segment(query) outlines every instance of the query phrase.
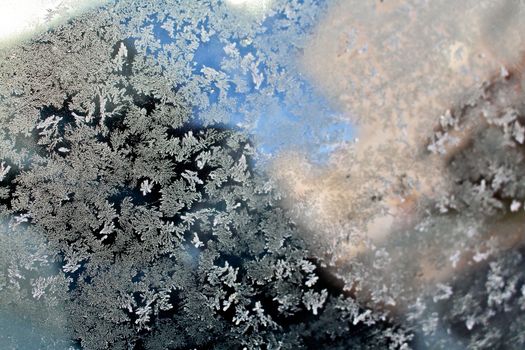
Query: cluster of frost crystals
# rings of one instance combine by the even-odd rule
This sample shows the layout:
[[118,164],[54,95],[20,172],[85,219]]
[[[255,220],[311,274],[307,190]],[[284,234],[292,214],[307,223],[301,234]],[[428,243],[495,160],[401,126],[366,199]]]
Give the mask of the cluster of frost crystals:
[[428,157],[432,157],[436,138],[447,133],[458,135],[463,139],[462,144],[450,148],[438,157],[444,161],[443,172],[448,186],[434,197],[428,196],[413,209],[411,222],[392,231],[389,236],[356,255],[353,259],[339,264],[333,268],[346,282],[346,289],[370,307],[388,310],[394,318],[403,317],[415,333],[414,343],[415,348],[521,349],[525,345],[523,333],[524,326],[523,289],[525,285],[524,258],[525,215],[523,209],[525,198],[525,175],[524,150],[520,131],[525,120],[525,110],[520,86],[522,77],[518,74],[497,77],[474,90],[472,97],[445,113],[440,127],[429,140]]
[[[260,158],[250,137],[266,111],[282,102],[292,107],[305,97],[303,108],[313,114],[322,107],[307,99],[309,92],[295,75],[287,57],[301,48],[304,32],[322,9],[315,1],[274,1],[264,16],[246,17],[222,1],[119,1],[85,14],[17,46],[0,52],[0,163],[0,207],[3,251],[0,262],[0,317],[6,321],[13,312],[25,314],[32,324],[39,324],[57,331],[37,340],[43,348],[128,349],[293,349],[318,347],[339,349],[384,348],[407,348],[412,336],[401,327],[387,323],[383,313],[364,309],[319,271],[298,230],[280,204],[271,183],[252,165]],[[25,348],[27,339],[11,334],[9,347]],[[217,48],[224,56],[206,58],[200,57]],[[33,315],[32,310],[46,308],[46,315]],[[233,124],[231,117],[243,116]]]
[[[523,151],[525,112],[515,71],[501,70],[501,76],[483,85],[471,98],[442,114],[421,155],[369,138],[363,153],[341,152],[332,158],[341,165],[336,171],[301,168],[301,161],[272,162],[274,167],[296,167],[304,177],[295,194],[307,202],[299,218],[285,209],[290,206],[258,166],[283,146],[309,151],[326,142],[324,125],[341,127],[339,117],[327,109],[301,77],[294,59],[308,48],[308,35],[323,13],[325,2],[310,0],[274,0],[254,12],[228,1],[142,1],[119,0],[87,13],[15,47],[0,51],[0,243],[4,252],[0,258],[0,322],[6,323],[13,314],[26,314],[42,348],[125,349],[289,349],[322,347],[329,349],[524,348],[523,215],[525,202]],[[385,84],[366,54],[375,50],[357,39],[357,47],[349,48],[358,33],[343,33],[340,57],[365,64],[352,85],[345,85],[362,103],[357,110],[387,117],[376,124],[371,136],[387,121],[396,121],[397,127],[417,134],[440,106],[426,96],[410,106],[422,120],[394,119],[386,101],[411,99],[412,82],[424,76],[422,87],[433,86],[433,62],[422,60],[420,74],[398,79],[401,90],[374,95]],[[410,219],[383,239],[363,243],[353,239],[356,231],[390,225],[383,199],[401,199],[398,207],[409,207]],[[445,184],[429,196],[424,187],[433,184],[423,161],[411,168],[414,157],[434,158]],[[464,64],[451,55],[452,71],[439,78],[438,86],[445,86]],[[24,348],[25,337],[13,334],[0,339],[7,347]],[[322,218],[314,235],[301,225],[304,217]],[[420,190],[425,195],[410,208],[410,196]],[[400,77],[394,66],[383,68],[388,77]],[[462,43],[445,42],[454,53],[461,51]],[[348,256],[329,254],[342,246],[348,249]],[[387,44],[389,52],[399,46],[394,36]],[[374,36],[376,42],[401,21]],[[409,1],[408,14],[422,2]],[[384,156],[372,162],[370,154]],[[419,41],[410,41],[416,51]],[[364,71],[369,80],[359,80]]]
[[523,38],[515,28],[524,28],[523,1],[466,1],[462,2],[388,1],[363,2],[348,0],[337,2],[318,26],[316,34],[306,46],[303,60],[308,72],[334,102],[357,114],[361,135],[355,144],[332,155],[327,167],[316,167],[296,153],[277,161],[276,178],[288,192],[284,202],[295,210],[293,218],[309,232],[308,246],[344,281],[344,291],[374,310],[383,310],[393,319],[400,320],[414,331],[413,347],[422,349],[431,348],[462,349],[523,348],[523,259],[525,236],[524,138],[525,110],[523,88]]
[[68,290],[69,278],[60,272],[58,264],[60,260],[59,254],[50,251],[44,238],[34,229],[24,224],[25,220],[15,217],[10,220],[3,218],[0,234],[0,247],[2,251],[0,258],[0,298],[2,302],[0,309],[0,326],[2,330],[0,337],[0,347],[5,348],[20,348],[17,339],[23,338],[32,343],[40,343],[42,349],[66,348],[74,343],[65,329],[67,321],[62,310]]

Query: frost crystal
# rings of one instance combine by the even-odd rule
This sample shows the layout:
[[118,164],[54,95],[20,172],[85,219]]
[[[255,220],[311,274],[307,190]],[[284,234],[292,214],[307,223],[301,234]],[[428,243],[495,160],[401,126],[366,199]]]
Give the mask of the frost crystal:
[[0,182],[3,181],[10,170],[11,168],[8,164],[7,167],[5,162],[1,162],[0,165]]
[[151,193],[153,187],[153,183],[149,183],[149,182],[148,178],[141,183],[140,189],[142,193],[143,196],[145,196],[149,193]]

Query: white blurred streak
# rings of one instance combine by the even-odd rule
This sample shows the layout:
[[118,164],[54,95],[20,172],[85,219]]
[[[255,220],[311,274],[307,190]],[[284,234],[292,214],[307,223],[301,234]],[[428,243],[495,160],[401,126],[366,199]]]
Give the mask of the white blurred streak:
[[244,11],[246,14],[257,15],[264,14],[270,7],[272,0],[226,0],[226,3],[235,9]]
[[50,25],[58,22],[64,20],[82,11],[94,6],[107,2],[104,0],[2,0],[0,3],[0,44],[10,43],[17,40],[25,38],[36,32],[48,29]]

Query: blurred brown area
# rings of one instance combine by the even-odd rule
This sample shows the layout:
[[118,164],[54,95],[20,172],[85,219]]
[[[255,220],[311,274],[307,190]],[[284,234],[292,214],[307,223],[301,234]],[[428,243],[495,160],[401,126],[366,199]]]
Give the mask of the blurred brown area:
[[[285,193],[284,201],[308,233],[313,247],[322,247],[320,253],[333,266],[351,265],[355,258],[385,244],[392,232],[414,226],[431,201],[450,188],[448,163],[453,156],[468,145],[472,136],[488,126],[481,113],[485,107],[500,110],[523,101],[524,94],[525,6],[523,2],[510,0],[440,1],[395,0],[375,1],[341,0],[330,8],[310,39],[300,62],[304,73],[325,97],[357,126],[359,139],[333,153],[327,166],[320,167],[310,163],[305,155],[295,152],[284,152],[272,163],[271,172]],[[488,241],[501,230],[512,232],[501,245],[505,249],[523,243],[525,218],[520,214],[511,220],[496,222],[485,230],[484,239]],[[445,281],[455,272],[449,267],[438,267],[423,258],[427,252],[419,252],[413,260],[418,272],[412,283]],[[429,151],[429,140],[442,129],[446,119],[459,114],[463,117],[461,128],[448,124],[450,140],[437,155]],[[481,96],[489,90],[494,95],[490,99]],[[468,260],[464,255],[459,261]]]

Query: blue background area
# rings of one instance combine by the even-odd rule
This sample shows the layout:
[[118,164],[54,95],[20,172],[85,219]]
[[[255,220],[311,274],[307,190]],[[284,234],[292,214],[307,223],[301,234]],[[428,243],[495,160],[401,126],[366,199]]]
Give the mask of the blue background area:
[[[354,128],[335,111],[329,107],[327,101],[314,92],[313,87],[304,79],[300,79],[301,99],[293,105],[286,101],[286,92],[275,92],[270,96],[263,112],[259,112],[255,117],[256,123],[249,131],[252,135],[256,146],[259,151],[268,156],[272,156],[283,150],[295,150],[305,153],[313,162],[322,163],[326,162],[330,153],[339,145],[352,141],[355,137]],[[224,45],[217,36],[213,34],[208,41],[201,43],[194,53],[193,67],[195,76],[203,76],[202,69],[208,67],[220,72],[224,71],[221,67],[221,63],[228,58],[224,50]],[[250,74],[245,74],[245,81],[248,88],[248,92],[238,93],[232,86],[228,90],[227,95],[229,99],[236,101],[236,110],[228,112],[228,121],[224,123],[226,127],[234,128],[246,121],[247,100],[251,94],[260,94],[252,80]],[[173,40],[165,29],[161,28],[163,24],[153,15],[150,22],[144,25],[153,25],[153,32],[162,45],[171,44]],[[277,14],[264,20],[266,40],[272,40],[272,33],[282,31],[282,28],[273,28],[279,26],[281,14]],[[250,45],[242,45],[239,39],[229,39],[229,43],[235,43],[242,57],[251,52],[257,58],[256,50]],[[220,104],[218,88],[214,88],[207,95],[211,108]],[[195,107],[196,124],[204,111]],[[287,67],[287,74],[293,74],[297,81],[297,73],[293,67]],[[260,72],[266,72],[265,62],[259,62],[258,67]],[[266,79],[261,83],[260,90],[268,87]],[[312,116],[312,110],[319,111],[316,115]],[[159,53],[150,53],[157,57]],[[290,58],[283,58],[283,62]]]

